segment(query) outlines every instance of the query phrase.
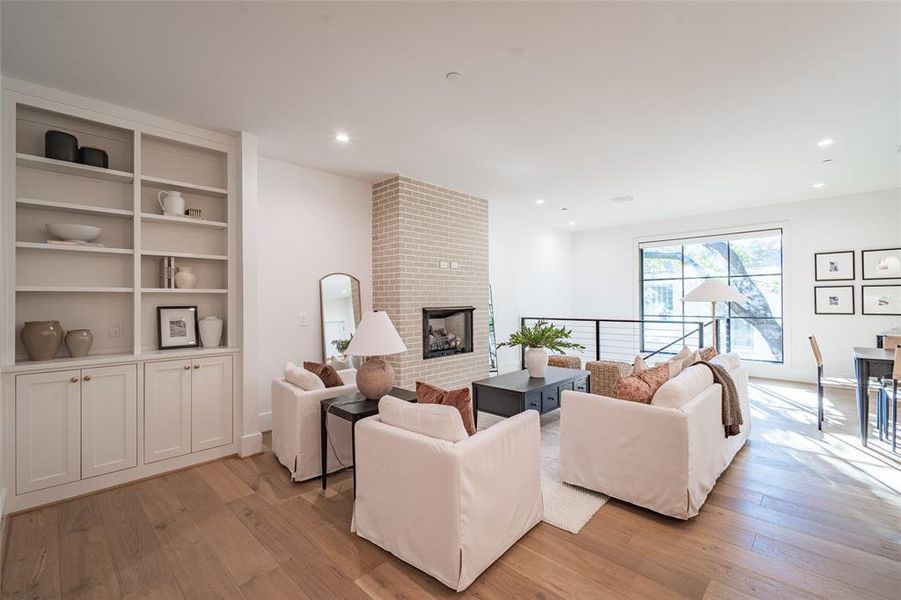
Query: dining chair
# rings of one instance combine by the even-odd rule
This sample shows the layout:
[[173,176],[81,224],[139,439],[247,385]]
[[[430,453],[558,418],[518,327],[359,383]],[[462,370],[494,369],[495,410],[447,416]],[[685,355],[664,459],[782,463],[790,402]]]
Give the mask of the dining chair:
[[895,335],[887,334],[883,336],[883,348],[885,349],[892,350],[896,348],[901,345],[901,335]]
[[824,398],[823,375],[823,359],[821,351],[815,336],[811,335],[808,337],[814,357],[817,369],[816,385],[817,399],[817,418],[818,430],[822,430],[824,418],[824,413],[823,402]]
[[[882,387],[887,397],[891,403],[891,426],[892,452],[895,452],[897,448],[897,420],[898,388],[899,380],[901,380],[901,345],[895,345],[895,352],[893,370],[891,376],[887,376],[882,379]],[[888,419],[888,407],[886,407],[884,417],[887,422]]]

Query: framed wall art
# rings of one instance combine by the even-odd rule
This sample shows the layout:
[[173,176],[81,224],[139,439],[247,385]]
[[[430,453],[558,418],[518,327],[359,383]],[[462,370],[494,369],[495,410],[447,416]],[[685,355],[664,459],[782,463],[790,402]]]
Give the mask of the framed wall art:
[[863,276],[863,280],[897,279],[901,279],[901,248],[866,250],[861,252],[861,257]]
[[854,286],[849,285],[845,286],[814,286],[815,314],[820,315],[851,315],[855,314],[855,301]]
[[855,253],[852,249],[848,251],[824,252],[815,254],[815,281],[827,281],[854,280],[856,276],[855,261]]
[[199,338],[197,312],[197,306],[157,306],[158,319],[159,349],[188,348],[199,347]]
[[862,285],[862,314],[867,315],[878,315],[901,316],[901,284],[897,285]]

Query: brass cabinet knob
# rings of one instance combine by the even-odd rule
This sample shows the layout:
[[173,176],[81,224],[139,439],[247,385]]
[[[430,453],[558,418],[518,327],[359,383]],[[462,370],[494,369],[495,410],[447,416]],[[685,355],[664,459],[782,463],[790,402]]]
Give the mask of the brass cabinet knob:
[[77,383],[79,380],[79,378],[74,376],[70,378],[70,383]]
[[85,380],[83,381],[90,381],[92,380],[92,376],[88,375],[85,375],[83,379]]
[[198,364],[195,364],[193,368],[196,369],[198,369],[202,366]]
[[185,365],[184,368],[184,370],[190,370],[191,366],[189,365]]

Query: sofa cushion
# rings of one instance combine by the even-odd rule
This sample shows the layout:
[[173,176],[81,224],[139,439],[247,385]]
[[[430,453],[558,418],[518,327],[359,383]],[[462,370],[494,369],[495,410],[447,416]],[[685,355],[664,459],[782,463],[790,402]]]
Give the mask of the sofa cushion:
[[639,379],[647,383],[650,388],[652,396],[662,385],[670,379],[670,363],[663,363],[649,368],[638,374]]
[[675,408],[679,407],[693,398],[713,384],[713,376],[710,369],[703,365],[694,365],[685,369],[676,377],[664,383],[653,396],[650,403],[656,406]]
[[464,388],[448,391],[426,383],[417,381],[416,386],[417,402],[421,404],[437,404],[455,407],[459,410],[464,426],[469,435],[473,435],[477,431],[474,422],[470,388]]
[[610,396],[617,399],[648,404],[653,396],[649,384],[636,375],[629,375],[618,379],[614,385]]
[[343,381],[334,368],[330,366],[318,363],[305,361],[303,367],[320,378],[327,389],[328,388],[344,385]]
[[733,371],[741,366],[741,360],[739,354],[736,352],[727,352],[729,353],[719,354],[710,360],[711,363],[723,367],[728,373]]
[[644,358],[641,354],[638,354],[633,361],[633,364],[631,374],[636,376],[642,372],[648,370],[649,368]]
[[379,416],[383,423],[409,431],[451,442],[457,442],[468,438],[460,413],[455,407],[437,404],[421,404],[409,402],[387,395],[379,401]]
[[312,391],[320,389],[325,389],[325,384],[317,375],[291,362],[286,362],[284,369],[284,376],[286,381],[306,391]]
[[561,355],[550,355],[548,358],[548,365],[556,367],[576,369],[582,369],[581,358],[577,356]]
[[716,348],[712,347],[708,347],[702,348],[698,350],[698,359],[708,362],[718,355]]
[[590,386],[591,384],[591,393],[610,397],[614,397],[613,388],[616,382],[621,378],[629,375],[632,371],[633,367],[629,363],[617,361],[600,360],[587,362],[585,366],[587,370],[591,373]]

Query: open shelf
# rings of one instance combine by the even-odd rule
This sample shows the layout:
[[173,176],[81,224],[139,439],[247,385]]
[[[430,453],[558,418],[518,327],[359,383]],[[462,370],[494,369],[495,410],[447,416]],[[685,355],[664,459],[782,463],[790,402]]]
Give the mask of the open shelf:
[[229,258],[225,255],[201,254],[179,252],[175,252],[156,250],[145,250],[141,252],[141,256],[166,257],[183,258],[188,259],[225,261]]
[[54,201],[19,197],[16,201],[19,206],[45,209],[82,214],[92,214],[106,216],[126,218],[131,218],[134,214],[132,210],[117,209],[104,207],[83,205],[72,203]]
[[142,288],[141,293],[156,294],[225,294],[229,291],[227,289],[213,288]]
[[186,193],[219,198],[226,198],[228,194],[227,189],[200,185],[169,179],[145,175],[141,177],[141,183],[157,187]]
[[22,249],[81,252],[111,254],[120,254],[131,255],[135,252],[131,249],[121,248],[113,248],[84,245],[57,245],[48,243],[26,242],[16,242],[16,247]]
[[25,167],[58,173],[67,174],[119,182],[134,182],[134,177],[133,173],[97,167],[21,153],[16,153],[16,164]]
[[227,223],[218,221],[213,221],[184,217],[161,215],[149,213],[142,213],[141,217],[143,221],[166,223],[221,229],[227,228]]
[[31,293],[42,293],[46,292],[57,293],[133,293],[135,288],[129,287],[91,287],[69,286],[16,286],[16,292]]

